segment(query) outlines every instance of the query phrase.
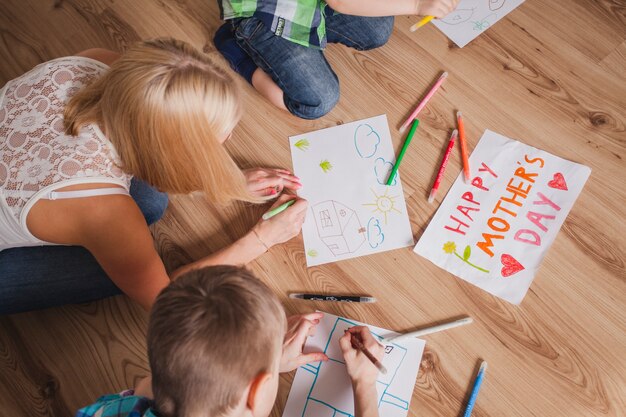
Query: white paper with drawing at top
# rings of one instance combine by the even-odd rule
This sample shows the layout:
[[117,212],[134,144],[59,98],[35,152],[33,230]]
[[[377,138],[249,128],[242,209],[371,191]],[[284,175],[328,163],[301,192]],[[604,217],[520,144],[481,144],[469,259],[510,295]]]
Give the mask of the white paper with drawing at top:
[[[329,357],[330,361],[308,364],[297,369],[282,417],[354,417],[353,390],[346,369],[339,343],[345,329],[363,323],[326,313],[316,328],[315,334],[307,339],[304,350],[306,353],[323,351]],[[385,375],[379,373],[377,382],[379,416],[384,417],[407,417],[408,411],[426,341],[415,338],[402,340],[398,343],[393,342],[386,346],[383,362],[388,371]],[[391,331],[368,325],[373,335],[379,339],[398,334]]]
[[290,137],[290,143],[294,172],[301,180],[303,186],[298,192],[299,196],[308,200],[309,208],[302,230],[304,239],[307,266],[312,266],[413,245],[413,239],[399,174],[390,187],[385,184],[395,160],[386,114],[370,118],[296,136]]
[[454,11],[443,18],[433,20],[432,23],[461,48],[474,39],[524,2],[524,0],[461,0]]

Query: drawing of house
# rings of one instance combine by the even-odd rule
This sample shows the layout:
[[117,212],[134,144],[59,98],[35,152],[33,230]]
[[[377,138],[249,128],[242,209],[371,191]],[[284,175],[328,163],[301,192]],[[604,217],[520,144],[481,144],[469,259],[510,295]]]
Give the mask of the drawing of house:
[[[329,358],[327,362],[310,363],[300,367],[309,374],[305,376],[312,384],[304,402],[301,415],[283,415],[283,417],[355,417],[353,402],[345,402],[345,398],[352,398],[352,393],[344,390],[349,390],[352,385],[346,370],[344,360],[339,341],[347,329],[356,325],[356,323],[343,318],[337,318],[329,335],[324,352]],[[394,344],[389,346],[383,361],[388,371],[386,375],[379,374],[376,382],[377,388],[377,399],[380,415],[384,417],[406,417],[409,409],[410,396],[402,398],[393,392],[398,383],[393,382],[406,357],[408,350],[404,347]],[[374,337],[380,337],[374,333]]]
[[354,252],[365,242],[365,230],[362,226],[355,211],[342,204],[332,200],[328,200],[317,204],[312,207],[313,214],[316,224],[319,237],[332,253],[336,256]]

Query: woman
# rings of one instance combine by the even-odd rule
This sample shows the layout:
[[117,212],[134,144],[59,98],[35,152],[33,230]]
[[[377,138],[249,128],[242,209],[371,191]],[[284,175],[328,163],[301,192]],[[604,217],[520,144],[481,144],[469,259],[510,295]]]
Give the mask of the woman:
[[[221,203],[234,199],[259,202],[285,188],[299,189],[299,180],[285,170],[258,169],[241,172],[222,145],[240,119],[241,106],[236,85],[228,73],[186,43],[170,39],[141,42],[121,56],[110,51],[98,49],[44,63],[18,78],[7,83],[0,91],[0,315],[73,302],[83,302],[116,294],[121,290],[147,309],[170,280],[154,247],[148,224],[159,219],[168,203],[165,192],[176,193],[204,192],[210,201]],[[174,272],[173,277],[194,268],[215,264],[246,264],[276,244],[284,242],[299,233],[307,207],[305,200],[299,200],[287,210],[267,221],[261,221],[248,233],[229,247]],[[274,204],[280,204],[290,198],[282,195]]]

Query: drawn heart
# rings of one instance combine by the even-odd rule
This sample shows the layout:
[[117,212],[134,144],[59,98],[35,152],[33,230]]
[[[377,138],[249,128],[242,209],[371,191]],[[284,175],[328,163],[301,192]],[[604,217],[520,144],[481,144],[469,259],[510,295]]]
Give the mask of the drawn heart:
[[564,190],[568,190],[568,188],[565,180],[562,174],[558,172],[554,174],[553,179],[552,181],[548,182],[548,186],[555,189]]
[[503,277],[509,277],[515,274],[520,271],[525,269],[515,258],[510,255],[506,254],[501,254],[501,262],[503,266],[501,273]]

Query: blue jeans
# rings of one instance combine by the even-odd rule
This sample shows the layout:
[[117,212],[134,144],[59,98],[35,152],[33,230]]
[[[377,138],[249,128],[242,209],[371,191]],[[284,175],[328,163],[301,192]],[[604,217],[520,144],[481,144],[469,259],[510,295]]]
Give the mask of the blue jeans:
[[[90,252],[83,247],[75,246],[40,246],[8,249],[0,252],[0,314],[10,314],[72,303],[82,303],[120,294],[119,288],[111,281]],[[142,212],[148,224],[152,224],[162,217],[168,204],[167,194],[158,191],[144,182],[133,178],[131,182],[130,193]]]
[[[292,114],[305,119],[316,119],[328,113],[336,104],[339,98],[339,80],[326,59],[322,50],[303,46],[274,35],[259,19],[252,17],[231,21],[235,30],[235,37],[238,43],[261,69],[268,73],[283,91],[285,105]],[[386,43],[393,29],[394,17],[363,17],[339,14],[326,16],[326,30],[328,43],[339,43],[361,51],[380,47]]]

